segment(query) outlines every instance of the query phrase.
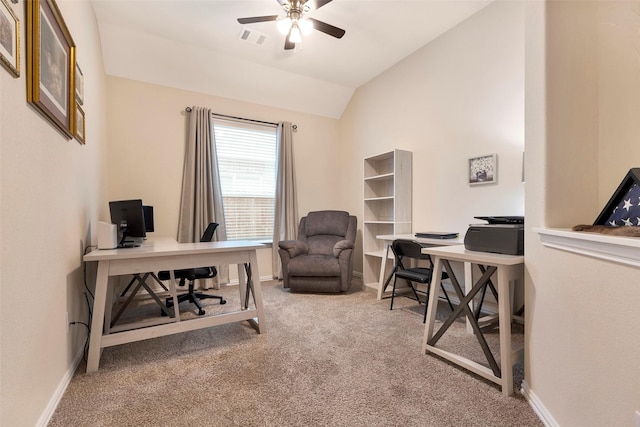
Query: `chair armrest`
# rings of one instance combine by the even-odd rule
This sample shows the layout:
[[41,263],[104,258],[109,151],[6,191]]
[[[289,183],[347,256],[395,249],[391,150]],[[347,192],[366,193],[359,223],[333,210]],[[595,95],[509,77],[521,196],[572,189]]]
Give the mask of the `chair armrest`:
[[336,243],[333,248],[333,255],[337,258],[338,258],[343,250],[349,249],[353,249],[354,246],[353,243],[348,240],[341,240]]
[[309,250],[307,244],[301,241],[293,240],[285,240],[278,243],[279,248],[287,251],[290,257],[293,258],[299,255],[307,254]]

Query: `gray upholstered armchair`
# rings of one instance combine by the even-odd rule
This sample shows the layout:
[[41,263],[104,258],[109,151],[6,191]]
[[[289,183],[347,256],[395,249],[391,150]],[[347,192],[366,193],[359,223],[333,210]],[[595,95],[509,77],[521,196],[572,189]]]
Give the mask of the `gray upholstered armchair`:
[[282,262],[283,286],[297,292],[334,292],[347,291],[350,287],[352,276],[352,255],[356,236],[357,218],[344,211],[328,211],[311,212],[301,219],[298,230],[298,240],[279,241],[279,254]]

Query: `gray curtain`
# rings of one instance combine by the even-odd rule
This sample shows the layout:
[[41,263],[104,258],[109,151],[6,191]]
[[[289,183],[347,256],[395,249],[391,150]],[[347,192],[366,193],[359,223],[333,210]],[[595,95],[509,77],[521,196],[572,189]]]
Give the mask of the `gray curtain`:
[[[193,107],[189,115],[188,135],[185,154],[177,240],[181,243],[198,242],[209,223],[214,222],[219,224],[213,240],[226,240],[226,231],[215,143],[211,110],[200,107]],[[228,266],[217,266],[218,276],[213,279],[201,280],[195,285],[202,289],[213,288],[219,288],[219,284],[228,283],[229,279]]]
[[282,279],[282,272],[281,263],[278,252],[278,242],[285,240],[291,240],[296,238],[298,223],[298,214],[294,164],[293,153],[293,147],[292,124],[289,122],[279,122],[277,129],[277,147],[276,152],[277,166],[274,229],[272,255],[272,266],[273,278]]

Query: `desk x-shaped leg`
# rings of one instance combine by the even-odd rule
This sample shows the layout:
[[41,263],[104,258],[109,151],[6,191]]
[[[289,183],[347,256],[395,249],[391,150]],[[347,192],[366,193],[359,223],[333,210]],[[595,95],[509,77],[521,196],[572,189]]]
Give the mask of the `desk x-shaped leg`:
[[[496,302],[498,302],[498,293],[493,283],[489,277],[486,283],[482,290],[482,294],[480,300],[475,309],[475,317],[478,321],[480,318],[481,311],[486,293],[487,288],[489,288],[494,296]],[[482,265],[478,264],[479,269],[484,275],[486,268]]]
[[454,311],[435,334],[427,343],[431,346],[435,346],[444,333],[453,323],[460,314],[464,311],[472,327],[493,372],[495,376],[500,377],[501,373],[500,369],[490,349],[474,314],[469,305],[478,292],[484,288],[486,284],[490,281],[490,277],[497,271],[497,267],[490,266],[485,270],[480,278],[467,295],[464,294],[459,283],[452,270],[448,260],[442,260],[444,266],[447,271],[451,273],[449,277],[460,302]]
[[256,306],[255,295],[253,291],[253,284],[251,266],[249,263],[244,263],[244,267],[247,277],[247,290],[245,294],[245,299],[243,308],[247,310],[249,303],[249,294],[251,294],[253,298],[254,304]]
[[[136,281],[140,281],[141,279],[139,274],[133,274],[133,276],[131,280],[128,285],[127,285],[123,291],[120,296],[124,297],[129,290],[130,288]],[[164,290],[165,291],[169,291],[164,284],[157,276],[155,273],[151,272],[150,273],[146,273],[145,278],[149,276],[151,276]]]
[[146,283],[147,278],[152,275],[158,280],[154,273],[145,273],[142,278],[137,274],[134,275],[134,277],[127,287],[127,289],[137,280],[138,283],[128,297],[112,320],[110,326],[113,327],[119,319],[120,317],[131,302],[137,293],[141,286],[145,288],[150,296],[151,296],[160,307],[164,314],[170,317],[173,317],[164,304],[148,285]]
[[397,267],[394,262],[394,264],[393,269],[386,279],[383,286],[382,293],[386,292],[387,287],[389,286],[390,282],[394,275],[397,270]]

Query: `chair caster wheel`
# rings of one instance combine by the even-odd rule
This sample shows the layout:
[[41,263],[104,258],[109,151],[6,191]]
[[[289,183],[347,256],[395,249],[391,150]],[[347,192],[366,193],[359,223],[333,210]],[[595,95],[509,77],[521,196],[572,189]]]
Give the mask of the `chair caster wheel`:
[[221,300],[220,303],[220,305],[222,305],[226,304],[226,300]]
[[201,309],[198,311],[198,315],[201,316],[205,314],[205,311]]

